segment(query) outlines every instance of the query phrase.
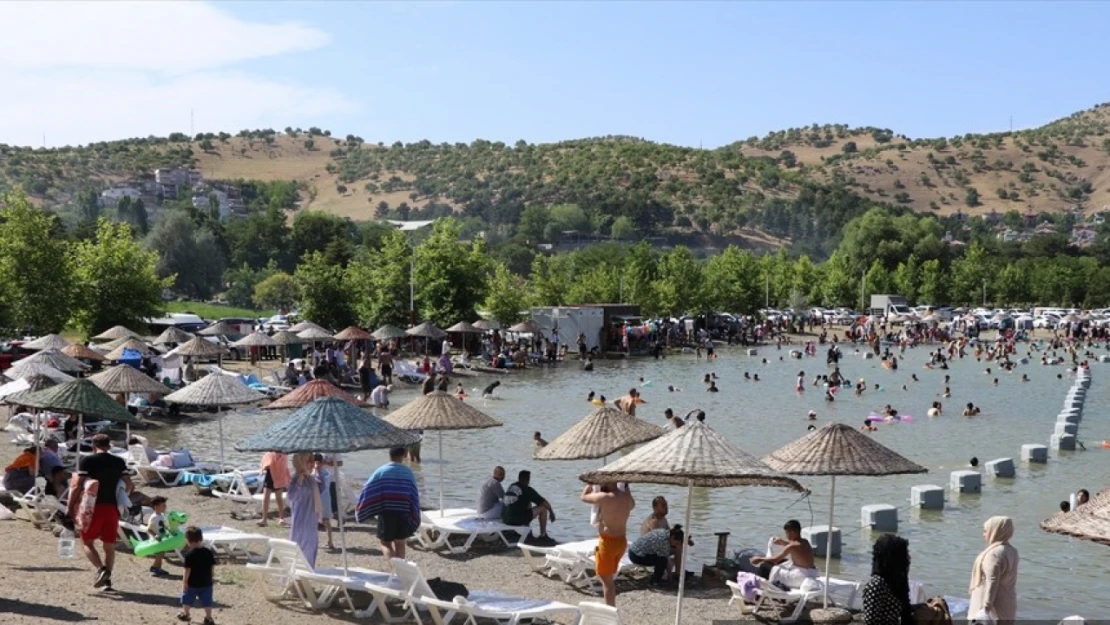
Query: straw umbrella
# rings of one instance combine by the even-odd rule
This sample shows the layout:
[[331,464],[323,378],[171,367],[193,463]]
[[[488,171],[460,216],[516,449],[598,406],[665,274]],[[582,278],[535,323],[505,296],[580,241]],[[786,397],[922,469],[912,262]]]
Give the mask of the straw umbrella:
[[342,400],[355,406],[364,406],[365,403],[324,379],[315,379],[298,388],[262,408],[267,410],[276,409],[298,408],[324,397],[331,397]]
[[153,353],[152,348],[148,345],[140,340],[136,339],[128,339],[104,355],[105,360],[112,361],[117,361],[124,357],[126,350],[132,350],[137,352],[144,357]]
[[172,326],[169,327],[153,340],[153,344],[163,345],[170,344],[182,344],[192,339],[194,335],[179,328]]
[[168,395],[163,399],[167,402],[200,406],[217,407],[217,414],[221,472],[225,461],[224,440],[222,424],[222,407],[247,404],[265,400],[265,396],[249,387],[237,376],[213,373],[198,381]]
[[[687,487],[686,532],[690,532],[693,489],[698,487],[759,486],[785,487],[800,491],[805,490],[795,480],[773,470],[753,456],[734,446],[702,421],[695,421],[671,432],[643,446],[626,456],[598,469],[582,474],[579,479],[590,484],[610,484],[619,482],[669,484]],[[678,569],[681,571],[675,621],[676,625],[681,622],[683,597],[685,584],[685,566],[688,549],[683,549]]]
[[0,386],[0,397],[4,398],[4,402],[13,405],[20,405],[20,399],[24,396],[28,394],[49,388],[58,384],[58,382],[45,375],[39,374],[34,374],[16,381],[21,386],[23,390],[6,390]]
[[197,332],[201,336],[239,335],[240,333],[238,329],[225,321],[220,321]]
[[536,460],[570,460],[603,458],[629,446],[648,442],[665,434],[665,430],[661,427],[631,416],[607,406],[601,406],[535,453]]
[[217,365],[222,364],[222,356],[224,352],[224,348],[218,344],[208,340],[202,336],[195,336],[195,337],[171,351],[175,354],[192,358],[195,357],[206,357],[217,356]]
[[499,330],[501,325],[495,320],[480,319],[473,324],[473,327],[484,332],[486,331]]
[[14,366],[10,368],[5,372],[7,377],[12,380],[16,380],[36,375],[44,375],[57,382],[66,382],[74,380],[75,378],[47,364],[32,362],[20,365],[18,369]]
[[68,373],[83,372],[90,367],[84,363],[64,354],[56,348],[48,348],[16,361],[9,370],[14,373],[31,364],[43,364]]
[[288,346],[296,344],[304,344],[305,340],[298,337],[296,333],[289,330],[283,330],[269,337],[280,345],[282,354],[282,361],[288,360]]
[[510,327],[507,331],[517,333],[525,333],[534,334],[539,332],[540,330],[539,326],[532,320],[526,320],[528,321],[521,322]]
[[419,337],[431,339],[439,339],[445,337],[447,333],[430,322],[425,322],[405,331],[406,336]]
[[79,343],[75,343],[61,349],[62,353],[74,358],[81,360],[96,361],[104,361],[104,355]]
[[255,331],[232,344],[233,347],[245,347],[249,349],[251,356],[250,360],[252,364],[255,362],[254,354],[255,354],[254,348],[271,347],[278,347],[280,344],[265,333],[260,331]]
[[442,439],[442,431],[447,430],[482,429],[504,425],[500,421],[483,413],[462,400],[442,391],[434,391],[415,400],[386,416],[384,420],[397,427],[408,430],[437,430],[440,490],[439,497],[439,509],[442,517],[444,508],[443,450]]
[[1072,509],[1068,512],[1061,512],[1041,523],[1040,528],[1046,532],[1060,534],[1105,545],[1110,546],[1110,489],[1105,489],[1090,499],[1087,503]]
[[92,337],[93,340],[106,341],[130,338],[140,338],[139,334],[121,325],[117,325],[97,335]]
[[326,330],[318,327],[311,327],[296,333],[299,338],[311,342],[326,340],[330,340],[334,338],[333,334]]
[[88,379],[109,394],[122,394],[137,393],[165,395],[170,389],[160,382],[132,367],[123,365],[111,367],[102,372],[92,376]]
[[338,333],[333,338],[340,341],[347,341],[350,352],[348,360],[354,368],[356,359],[355,346],[355,341],[368,341],[373,339],[372,335],[364,330],[355,326],[351,326]]
[[29,350],[38,350],[52,348],[60,350],[70,345],[69,341],[57,334],[48,334],[23,344],[21,348]]
[[380,341],[401,338],[407,336],[404,330],[401,329],[389,324],[385,324],[372,333],[373,338]]
[[297,334],[306,330],[313,329],[326,332],[326,329],[319,325],[310,321],[302,321],[288,328],[290,332]]
[[791,475],[831,476],[831,484],[825,568],[824,606],[828,606],[828,585],[830,574],[831,551],[836,479],[837,475],[852,476],[881,476],[926,473],[927,469],[905,458],[852,427],[839,423],[830,423],[775,451],[762,459],[772,469]]
[[[295,411],[286,419],[236,445],[236,450],[255,452],[276,452],[286,454],[314,452],[338,455],[361,450],[382,449],[412,445],[419,441],[419,437],[389,424],[373,415],[335,397],[321,397]],[[344,572],[346,576],[348,568],[344,521],[344,507],[341,501],[344,488],[336,488]],[[342,462],[336,457],[336,483],[342,479],[338,467]]]

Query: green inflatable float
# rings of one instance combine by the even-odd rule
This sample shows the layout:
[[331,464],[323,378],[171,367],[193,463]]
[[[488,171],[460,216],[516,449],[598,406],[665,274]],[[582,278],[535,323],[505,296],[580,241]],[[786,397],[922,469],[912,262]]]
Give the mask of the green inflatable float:
[[184,531],[178,527],[188,520],[188,514],[174,511],[167,514],[167,528],[168,532],[165,536],[144,541],[138,541],[132,537],[130,541],[135,555],[141,557],[151,556],[166,552],[178,551],[187,545]]

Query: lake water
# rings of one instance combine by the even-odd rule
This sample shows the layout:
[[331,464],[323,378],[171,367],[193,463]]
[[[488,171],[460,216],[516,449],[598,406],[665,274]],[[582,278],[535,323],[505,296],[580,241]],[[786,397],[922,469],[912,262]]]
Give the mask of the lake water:
[[[1058,511],[1058,504],[1078,488],[1100,491],[1110,468],[1110,453],[1096,444],[1110,436],[1105,410],[1110,391],[1096,362],[1078,439],[1087,442],[1088,451],[1052,453],[1046,466],[1020,463],[1021,444],[1047,443],[1071,380],[1063,366],[1041,366],[1037,357],[1008,375],[970,357],[953,363],[950,371],[924,370],[925,349],[909,350],[896,373],[847,349],[840,369],[849,379],[881,384],[883,391],[868,390],[860,399],[846,388],[831,405],[811,383],[815,374],[828,372],[823,355],[797,360],[771,346],[751,358],[738,349],[719,349],[719,359],[711,363],[687,353],[663,359],[598,362],[595,372],[583,373],[576,364],[501,376],[500,400],[467,399],[484,411],[504,421],[503,428],[443,434],[447,507],[473,506],[479,486],[497,463],[506,467],[510,483],[518,470],[531,469],[536,490],[552,501],[559,520],[548,531],[560,541],[591,537],[588,508],[576,499],[582,487],[576,476],[602,461],[542,462],[533,459],[532,433],[538,429],[550,441],[594,409],[584,399],[590,389],[614,399],[647,379],[637,416],[665,426],[664,408],[681,415],[696,407],[707,411],[707,423],[741,448],[759,457],[807,433],[807,411],[818,411],[818,427],[832,419],[857,427],[868,414],[888,404],[917,419],[913,423],[880,424],[875,439],[929,469],[928,475],[838,479],[835,523],[843,532],[843,556],[832,563],[834,575],[864,580],[870,572],[870,545],[877,535],[860,527],[860,506],[882,502],[899,507],[899,534],[909,539],[913,559],[911,577],[924,581],[928,593],[965,596],[972,563],[982,544],[982,521],[994,514],[1015,518],[1014,546],[1021,552],[1019,600],[1022,617],[1056,619],[1075,612],[1091,615],[1110,614],[1110,575],[1106,547],[1040,531],[1038,523]],[[796,518],[804,525],[827,524],[829,477],[805,477],[798,480],[813,491],[808,499],[783,489],[755,488],[695,489],[692,512],[695,561],[710,562],[715,554],[715,531],[731,531],[729,548],[763,548],[787,519]],[[944,512],[909,509],[910,486],[922,484],[948,485],[950,471],[965,469],[972,455],[982,460],[1014,457],[1018,476],[1010,481],[985,478],[981,495],[961,495],[949,490]],[[283,417],[278,414],[255,410],[224,413],[229,460],[250,466],[259,456],[234,453],[233,443]],[[218,457],[215,423],[194,423],[158,432],[154,441],[187,446],[206,458]],[[644,484],[632,486],[638,503],[633,520],[639,522],[650,512],[650,499],[658,494],[669,498],[671,523],[683,523],[687,494],[682,488]],[[426,503],[436,503],[439,493],[436,433],[429,433],[423,444],[423,465],[416,469]],[[360,481],[387,459],[384,451],[354,453],[345,458],[348,478]],[[392,399],[399,406],[416,397],[418,388],[406,385]],[[983,415],[969,419],[958,415],[969,400],[982,407]],[[702,379],[709,372],[717,373],[719,393],[706,393]],[[932,419],[924,417],[932,401],[943,401],[945,416]],[[493,376],[463,380],[473,395]],[[807,372],[805,393],[793,391],[798,370]],[[952,398],[941,398],[945,372],[951,376]],[[760,382],[744,381],[743,372],[759,373]],[[669,393],[666,385],[680,386],[683,392]]]

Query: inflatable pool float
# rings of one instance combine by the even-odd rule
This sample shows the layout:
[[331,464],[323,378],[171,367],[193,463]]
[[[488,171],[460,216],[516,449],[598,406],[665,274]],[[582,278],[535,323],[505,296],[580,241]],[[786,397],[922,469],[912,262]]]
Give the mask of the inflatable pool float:
[[1105,441],[1105,440],[1100,443],[1101,448],[1110,449],[1110,441]]
[[132,537],[130,541],[135,555],[139,557],[144,557],[156,555],[160,553],[177,551],[185,547],[187,543],[184,530],[179,530],[179,526],[188,520],[188,516],[183,513],[174,511],[167,514],[167,524],[168,534],[164,537],[151,539],[144,541],[138,541]]
[[899,415],[892,417],[872,413],[867,418],[867,422],[897,422],[901,421],[908,422],[913,422],[914,418],[909,415]]

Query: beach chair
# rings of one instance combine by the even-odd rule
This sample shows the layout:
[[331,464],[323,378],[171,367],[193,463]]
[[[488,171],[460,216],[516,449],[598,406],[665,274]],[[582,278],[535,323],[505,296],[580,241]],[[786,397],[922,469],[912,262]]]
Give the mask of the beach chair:
[[[255,560],[263,557],[269,545],[270,537],[262,534],[246,532],[235,528],[224,526],[199,526],[203,536],[203,543],[219,555],[232,558],[242,558],[248,560]],[[264,548],[256,552],[251,549],[253,547],[261,544]]]
[[[784,590],[761,579],[760,587],[756,591],[757,601],[749,606],[744,600],[741,588],[736,582],[727,579],[726,584],[731,592],[729,606],[738,603],[742,614],[757,614],[761,609],[775,607],[781,610],[778,622],[787,624],[796,622],[804,610],[808,602],[822,600],[824,593],[823,578],[804,590],[800,589]],[[856,599],[860,584],[853,581],[830,578],[829,583],[830,604],[851,608]],[[792,604],[794,606],[792,611],[788,610]]]
[[464,518],[477,516],[477,510],[468,508],[449,508],[442,510],[429,510],[421,512],[421,522],[415,534],[410,540],[414,540],[423,548],[431,550],[439,547],[440,534],[436,531],[435,526],[431,517],[442,518]]
[[54,521],[67,512],[67,507],[56,498],[45,494],[46,480],[40,476],[35,478],[35,485],[25,493],[21,495],[16,492],[12,492],[12,499],[19,507],[25,518],[38,528],[51,527]]
[[[601,579],[596,575],[594,554],[598,543],[597,538],[556,545],[548,548],[529,545],[523,542],[517,544],[532,570],[553,578],[561,579],[566,583],[596,593],[601,593]],[[626,551],[622,557],[618,570],[618,574],[640,567],[630,561]],[[543,556],[542,563],[538,556]]]
[[[514,546],[504,534],[511,530],[525,537],[530,533],[530,526],[507,526],[498,519],[485,519],[474,516],[459,517],[441,516],[435,511],[428,513],[422,513],[421,527],[413,537],[427,550],[447,549],[452,554],[466,553],[479,536],[494,536],[500,539],[506,547]],[[453,545],[449,540],[456,535],[465,537],[464,542],[461,546]],[[430,526],[427,531],[420,530],[426,525]]]
[[579,602],[578,606],[581,612],[581,619],[578,625],[622,625],[618,609],[603,603],[595,602],[590,602]]
[[392,563],[394,572],[401,581],[408,606],[417,623],[423,624],[420,613],[426,611],[435,625],[447,625],[458,615],[462,615],[466,625],[478,625],[478,619],[491,619],[507,625],[516,625],[524,620],[531,621],[563,613],[581,614],[577,606],[550,600],[537,600],[513,596],[486,590],[469,590],[469,597],[457,597],[452,601],[445,601],[436,598],[419,566],[414,562],[393,558]]
[[[341,596],[357,617],[367,617],[377,611],[387,623],[406,620],[412,611],[404,594],[403,582],[395,575],[362,568],[348,568],[345,575],[343,568],[312,568],[297,544],[284,539],[269,539],[269,551],[265,562],[261,564],[247,563],[246,569],[263,573],[265,582],[280,589],[278,593],[266,592],[269,599],[282,599],[294,595],[310,609],[321,611],[327,609]],[[365,610],[354,611],[350,591],[365,592],[371,595],[371,603]],[[391,613],[386,604],[389,599],[401,601],[404,605],[403,612],[398,615]]]
[[[235,504],[236,508],[232,513],[232,517],[241,516],[248,519],[259,515],[262,509],[263,496],[261,492],[254,492],[250,486],[252,482],[246,473],[238,470],[233,470],[226,490],[213,489],[212,494],[216,497]],[[260,486],[260,480],[253,480],[258,482]]]

